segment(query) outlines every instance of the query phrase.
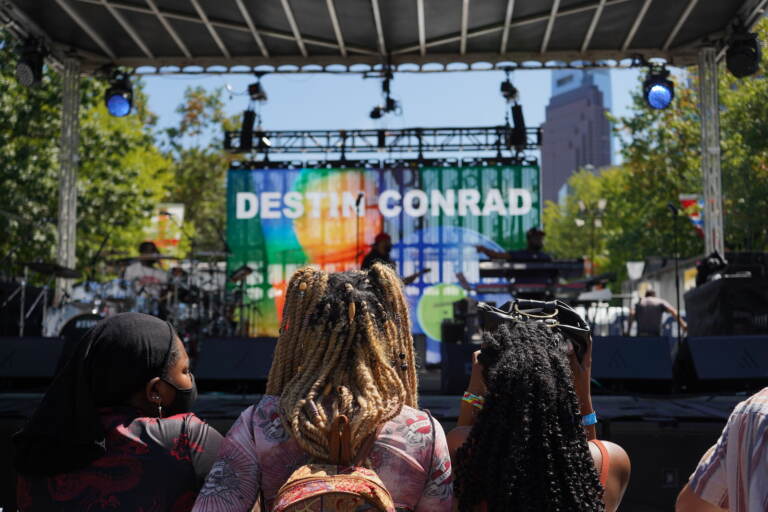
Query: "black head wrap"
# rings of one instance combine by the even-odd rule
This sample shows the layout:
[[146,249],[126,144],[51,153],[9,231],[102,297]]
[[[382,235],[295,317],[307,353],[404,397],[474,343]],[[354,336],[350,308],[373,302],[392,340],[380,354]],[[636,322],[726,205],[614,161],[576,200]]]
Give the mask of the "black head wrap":
[[167,364],[176,334],[170,324],[155,317],[138,313],[122,313],[101,321],[85,334],[68,361],[58,373],[43,399],[26,425],[12,438],[15,447],[14,464],[18,473],[33,475],[52,475],[82,468],[105,453],[105,434],[98,412],[99,407],[126,404],[132,395],[143,388],[150,379],[161,376]]

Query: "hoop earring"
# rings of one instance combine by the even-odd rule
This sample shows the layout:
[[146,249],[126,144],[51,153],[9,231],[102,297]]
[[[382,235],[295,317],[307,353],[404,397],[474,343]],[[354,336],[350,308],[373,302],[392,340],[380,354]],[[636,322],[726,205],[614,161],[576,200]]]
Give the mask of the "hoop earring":
[[156,401],[157,405],[158,412],[157,414],[157,418],[160,419],[163,417],[162,414],[162,403],[161,399],[159,395],[156,395],[152,398]]

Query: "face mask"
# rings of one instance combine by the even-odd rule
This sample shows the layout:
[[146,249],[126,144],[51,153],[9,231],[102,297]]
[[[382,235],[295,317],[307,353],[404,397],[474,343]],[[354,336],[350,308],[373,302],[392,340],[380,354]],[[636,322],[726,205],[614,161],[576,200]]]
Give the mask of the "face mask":
[[191,412],[191,409],[198,395],[196,384],[194,377],[190,372],[190,377],[192,381],[192,387],[188,389],[181,389],[167,380],[162,379],[176,390],[176,395],[174,401],[164,409],[167,413],[167,416]]

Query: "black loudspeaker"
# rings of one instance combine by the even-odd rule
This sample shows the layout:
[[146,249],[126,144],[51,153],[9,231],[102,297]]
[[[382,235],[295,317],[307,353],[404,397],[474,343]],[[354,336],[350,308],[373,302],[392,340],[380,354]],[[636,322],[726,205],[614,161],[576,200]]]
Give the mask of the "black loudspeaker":
[[726,278],[708,282],[685,293],[686,314],[688,325],[688,335],[692,337],[730,335],[747,335],[768,334],[768,278]]
[[427,338],[425,334],[414,334],[413,337],[414,348],[414,352],[416,363],[417,368],[424,368],[427,363]]
[[604,379],[627,380],[673,380],[673,360],[672,351],[674,346],[670,339],[661,337],[642,337],[632,338],[616,336],[610,337],[594,337],[593,342],[592,376],[599,381]]
[[444,394],[463,394],[469,381],[472,368],[472,353],[480,349],[480,345],[472,344],[463,344],[447,343],[443,342],[441,345],[442,369],[441,378],[441,392]]
[[202,341],[195,367],[195,375],[197,380],[222,381],[265,381],[268,377],[276,344],[276,338],[207,338]]
[[9,378],[53,378],[63,346],[63,340],[59,338],[27,337],[22,338],[16,337],[0,337],[0,377]]
[[716,442],[725,424],[725,419],[691,418],[691,420],[643,421],[622,421],[616,420],[598,423],[603,428],[599,438],[614,442],[623,447],[630,457],[632,468],[630,482],[619,509],[623,512],[669,512],[674,510],[676,497],[691,475],[703,454]]
[[690,356],[696,376],[699,380],[768,380],[768,336],[712,336],[710,337],[689,337],[687,341],[687,352]]

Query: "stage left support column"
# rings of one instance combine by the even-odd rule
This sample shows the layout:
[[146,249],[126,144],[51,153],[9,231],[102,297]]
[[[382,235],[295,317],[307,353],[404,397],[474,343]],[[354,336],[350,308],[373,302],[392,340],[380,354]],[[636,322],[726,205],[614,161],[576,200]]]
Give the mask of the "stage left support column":
[[[62,118],[61,127],[58,220],[57,262],[61,265],[71,268],[76,267],[77,184],[77,171],[79,163],[78,151],[79,147],[80,68],[80,61],[74,58],[66,58],[63,63]],[[66,279],[57,279],[56,285],[55,304],[59,303],[65,293],[69,293],[73,281]]]
[[704,194],[704,215],[705,249],[706,254],[716,251],[724,257],[724,242],[725,234],[724,229],[722,197],[721,156],[719,116],[720,110],[718,91],[718,74],[717,53],[714,47],[709,46],[699,49],[698,55],[701,132],[701,160]]

